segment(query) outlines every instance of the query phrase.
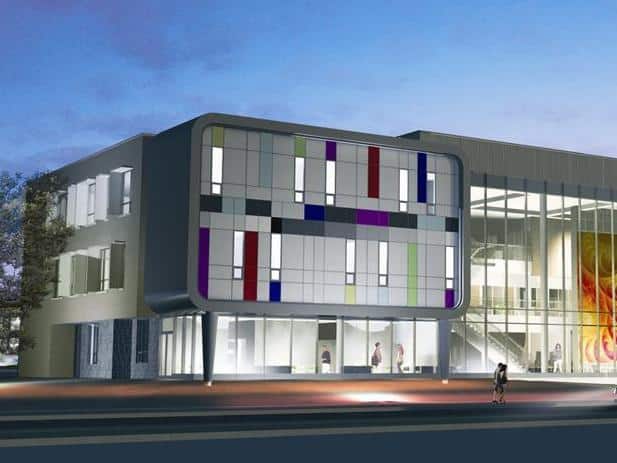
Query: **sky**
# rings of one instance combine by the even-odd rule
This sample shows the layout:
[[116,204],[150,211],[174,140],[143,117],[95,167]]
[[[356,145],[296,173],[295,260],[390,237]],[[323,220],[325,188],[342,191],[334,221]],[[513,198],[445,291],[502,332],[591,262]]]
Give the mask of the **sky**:
[[617,1],[412,1],[258,1],[158,1],[0,0],[0,146],[0,170],[25,172],[52,169],[141,132],[157,133],[206,112],[219,112],[396,136],[422,129],[617,157]]

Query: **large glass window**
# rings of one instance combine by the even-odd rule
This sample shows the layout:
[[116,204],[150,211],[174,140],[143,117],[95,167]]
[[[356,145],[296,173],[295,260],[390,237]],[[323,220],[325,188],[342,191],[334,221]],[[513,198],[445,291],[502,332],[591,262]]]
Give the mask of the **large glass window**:
[[475,307],[485,307],[484,298],[486,290],[485,285],[487,251],[485,229],[486,224],[485,219],[485,188],[482,186],[472,186],[470,194],[470,264],[471,268],[470,281],[470,306]]
[[395,321],[393,324],[393,343],[392,366],[392,373],[405,374],[413,373],[415,365],[414,361],[415,355],[414,331],[415,329],[414,322],[410,321]]
[[305,319],[294,319],[292,323],[292,373],[299,374],[311,374],[316,373],[316,367],[318,347],[318,325],[317,320]]
[[291,373],[291,319],[269,318],[266,319],[265,348],[265,356],[266,374],[278,374]]
[[437,323],[433,321],[416,321],[416,351],[415,356],[416,372],[423,374],[435,374],[437,366],[437,349],[438,345],[437,330]]
[[240,374],[263,374],[264,370],[265,344],[265,322],[263,318],[259,317],[238,317],[237,322],[237,363],[238,367],[237,372]]
[[383,321],[369,320],[369,348],[371,351],[371,373],[391,373],[392,369],[392,322],[388,321]]
[[367,345],[368,341],[367,336],[367,320],[344,320],[344,360],[345,372],[349,372],[366,373],[370,372],[367,350]]

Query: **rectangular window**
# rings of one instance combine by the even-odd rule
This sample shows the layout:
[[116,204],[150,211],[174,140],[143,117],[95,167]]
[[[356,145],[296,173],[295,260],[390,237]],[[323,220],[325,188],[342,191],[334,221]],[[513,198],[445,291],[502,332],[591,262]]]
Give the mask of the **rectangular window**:
[[336,162],[332,160],[328,160],[326,163],[326,205],[334,205],[335,201],[336,175]]
[[149,330],[149,320],[141,320],[137,320],[136,347],[136,363],[148,363]]
[[281,257],[281,235],[276,233],[271,235],[271,281],[280,281]]
[[435,211],[436,193],[435,195],[436,187],[436,180],[435,173],[431,172],[427,172],[427,214],[431,215],[435,215]]
[[100,269],[100,290],[105,291],[109,289],[110,285],[110,248],[104,248],[99,251]]
[[355,240],[348,239],[346,242],[346,284],[351,285],[355,284],[355,274],[356,270],[355,257]]
[[56,207],[56,218],[66,223],[67,217],[67,192],[63,192],[58,194],[57,198]]
[[244,240],[244,231],[234,231],[233,263],[233,279],[242,279],[243,269]]
[[407,212],[408,208],[408,169],[399,169],[399,210],[402,212]]
[[131,209],[131,170],[127,170],[127,171],[123,173],[122,182],[122,194],[121,207],[123,215],[129,214]]
[[304,158],[300,157],[295,157],[295,199],[294,197],[295,202],[304,202]]
[[379,244],[378,267],[379,272],[378,281],[379,286],[388,286],[388,242],[384,242],[380,241]]
[[88,189],[87,212],[87,224],[90,225],[95,223],[95,205],[96,189],[96,185],[93,180],[92,183],[88,183]]
[[60,260],[59,258],[54,260],[54,277],[52,282],[53,286],[53,298],[57,298],[59,297],[60,275]]
[[222,187],[223,165],[223,148],[219,147],[212,147],[211,172],[212,194],[218,195],[222,195]]
[[445,276],[446,280],[446,289],[453,289],[454,287],[455,264],[454,261],[455,257],[454,252],[454,246],[446,246],[446,272]]
[[88,324],[88,359],[90,365],[94,365],[98,363],[98,355],[99,333],[99,328],[98,324]]

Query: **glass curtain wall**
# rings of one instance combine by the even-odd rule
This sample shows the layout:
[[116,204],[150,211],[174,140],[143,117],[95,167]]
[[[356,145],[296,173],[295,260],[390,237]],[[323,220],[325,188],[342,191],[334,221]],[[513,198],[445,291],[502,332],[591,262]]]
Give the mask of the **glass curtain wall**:
[[[336,339],[336,334],[320,328],[320,319],[299,319],[229,316],[222,315],[218,317],[214,373],[236,375],[316,374],[323,373],[321,366],[323,349],[325,345],[331,353],[332,373],[336,372],[335,366],[337,349],[343,348],[343,372],[349,374],[436,374],[438,357],[438,330],[436,321],[393,321],[358,319],[354,320],[337,320],[342,325],[342,339]],[[330,327],[336,320],[329,320],[324,326]]]
[[556,185],[519,179],[472,175],[471,195],[471,306],[464,319],[451,324],[451,366],[454,371],[491,372],[499,361],[505,361],[513,372],[560,374],[595,373],[606,374],[615,372],[616,357],[615,344],[615,245],[616,219],[610,193],[599,189],[565,185]]

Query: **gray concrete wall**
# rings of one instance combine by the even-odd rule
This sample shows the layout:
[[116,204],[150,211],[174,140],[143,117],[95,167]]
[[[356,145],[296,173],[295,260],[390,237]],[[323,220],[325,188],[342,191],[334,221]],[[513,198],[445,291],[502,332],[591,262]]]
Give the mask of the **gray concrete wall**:
[[122,166],[129,166],[133,168],[131,182],[131,213],[124,216],[110,216],[106,221],[98,221],[93,225],[76,229],[73,237],[69,239],[66,249],[67,252],[84,249],[90,246],[107,245],[114,241],[122,241],[126,242],[125,257],[124,288],[46,300],[41,309],[33,312],[30,318],[24,322],[25,329],[35,338],[36,346],[20,355],[19,367],[20,377],[50,377],[53,372],[52,364],[56,361],[51,354],[52,346],[51,327],[55,325],[80,323],[89,321],[106,320],[117,318],[133,318],[139,315],[147,315],[151,313],[143,304],[143,271],[143,258],[141,254],[141,236],[144,232],[141,213],[142,161],[145,138],[139,135],[122,143],[59,169],[57,173],[66,178],[67,184],[73,184]]
[[85,378],[101,378],[110,379],[112,375],[113,343],[114,325],[113,320],[98,321],[99,330],[98,363],[91,365],[89,361],[89,334],[88,323],[81,324],[80,337],[80,352],[79,367],[80,377]]
[[131,379],[145,379],[156,378],[158,375],[158,366],[160,323],[160,319],[156,318],[150,318],[149,323],[148,360],[148,363],[136,363],[136,356],[137,328],[137,320],[133,320],[133,328],[131,356]]

